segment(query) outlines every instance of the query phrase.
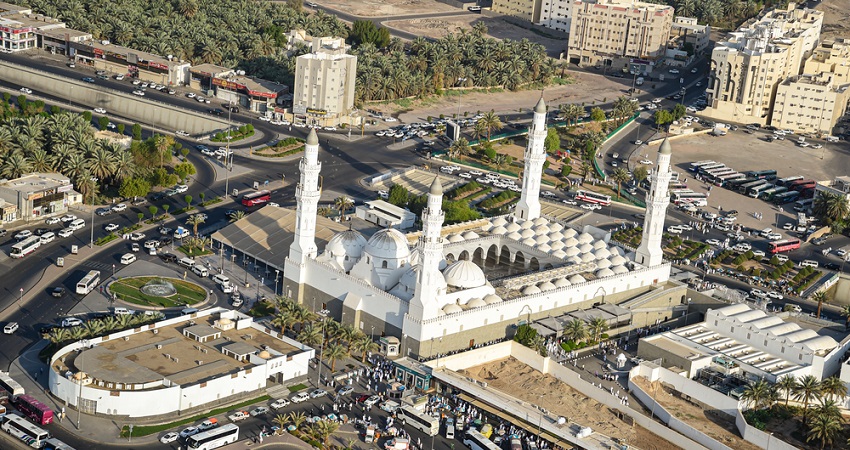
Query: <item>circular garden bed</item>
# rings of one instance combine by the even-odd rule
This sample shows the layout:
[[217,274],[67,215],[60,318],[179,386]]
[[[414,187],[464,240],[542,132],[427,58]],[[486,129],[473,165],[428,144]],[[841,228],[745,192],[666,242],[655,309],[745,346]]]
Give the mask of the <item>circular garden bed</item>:
[[[140,276],[119,279],[109,285],[109,291],[122,301],[146,307],[168,308],[192,305],[205,301],[207,297],[206,289],[192,282],[172,278],[149,276]],[[161,284],[168,288],[158,289],[151,289],[152,284]],[[159,295],[154,294],[159,291]]]

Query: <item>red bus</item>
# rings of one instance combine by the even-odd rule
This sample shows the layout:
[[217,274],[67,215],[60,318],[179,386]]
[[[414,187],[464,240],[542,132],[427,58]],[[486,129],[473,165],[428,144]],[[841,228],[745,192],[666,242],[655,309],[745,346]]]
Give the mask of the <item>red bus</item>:
[[786,240],[774,241],[769,243],[769,253],[774,254],[795,250],[800,248],[801,242],[799,239],[788,239]]
[[803,179],[794,181],[788,186],[789,190],[795,190],[799,191],[806,188],[813,187],[816,185],[816,181],[812,179]]
[[598,204],[605,206],[609,206],[611,203],[611,197],[607,195],[595,193],[590,191],[578,190],[575,196],[576,200],[577,200],[589,203]]
[[52,423],[54,418],[54,412],[46,405],[27,394],[23,394],[16,397],[13,401],[13,405],[28,418],[38,424],[45,425]]
[[244,195],[242,198],[242,202],[243,206],[250,207],[270,202],[270,191],[266,190],[262,190],[254,193]]

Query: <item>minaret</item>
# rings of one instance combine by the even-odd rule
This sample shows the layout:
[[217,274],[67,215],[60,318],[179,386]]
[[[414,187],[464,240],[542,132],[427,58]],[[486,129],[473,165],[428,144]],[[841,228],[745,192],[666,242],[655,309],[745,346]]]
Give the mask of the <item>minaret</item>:
[[420,264],[414,297],[410,302],[409,315],[421,320],[436,317],[439,309],[435,299],[446,292],[446,283],[440,270],[439,266],[443,258],[443,241],[441,235],[441,229],[444,219],[444,213],[442,209],[443,190],[438,177],[435,177],[430,187],[427,203],[422,216],[423,230],[419,241],[420,255]]
[[534,109],[532,125],[528,133],[528,145],[524,155],[525,163],[523,175],[523,184],[521,198],[514,211],[514,216],[523,219],[535,219],[540,216],[541,207],[539,199],[543,168],[546,158],[544,143],[547,133],[546,122],[546,107],[542,95]]
[[647,204],[641,243],[636,252],[636,262],[646,267],[653,267],[663,263],[663,254],[661,245],[667,208],[669,204],[669,198],[668,187],[672,174],[670,166],[671,158],[671,145],[666,137],[659,148],[656,168],[651,176],[651,187],[646,199]]
[[298,264],[304,264],[308,258],[315,258],[317,254],[317,247],[315,243],[315,232],[318,202],[322,191],[319,186],[319,174],[322,166],[318,161],[319,142],[315,129],[311,129],[306,141],[305,152],[299,163],[300,179],[295,195],[297,203],[295,236],[290,248],[289,258]]

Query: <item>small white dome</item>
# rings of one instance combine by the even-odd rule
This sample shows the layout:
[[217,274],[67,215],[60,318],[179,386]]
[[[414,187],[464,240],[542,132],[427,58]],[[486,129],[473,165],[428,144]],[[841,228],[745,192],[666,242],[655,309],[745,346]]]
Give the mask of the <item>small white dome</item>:
[[601,240],[597,240],[592,243],[593,247],[598,250],[603,248],[607,248],[607,244],[603,241]]
[[555,232],[559,232],[563,230],[564,226],[557,222],[550,222],[549,225],[550,231]]
[[617,265],[619,266],[612,267],[611,269],[616,275],[625,274],[629,272],[629,271],[627,267],[623,265]]
[[510,232],[506,237],[510,239],[518,241],[522,240],[522,237],[518,232],[514,231],[515,232]]
[[486,306],[486,302],[480,298],[475,298],[471,300],[469,300],[466,304],[466,306],[470,308],[476,308],[484,306]]
[[334,256],[348,256],[351,258],[360,258],[364,249],[367,244],[366,238],[360,233],[354,230],[346,230],[334,235],[328,242],[325,248],[325,252],[329,253]]
[[568,247],[575,247],[579,244],[578,240],[573,237],[567,237],[564,241],[565,245]]
[[538,225],[533,228],[536,234],[547,234],[550,232],[550,228],[546,225]]
[[607,258],[611,255],[610,250],[609,252],[607,248],[600,248],[602,249],[598,249],[594,252],[594,256],[598,259],[602,259]]
[[565,278],[560,278],[556,280],[555,279],[554,285],[559,288],[561,288],[571,286],[571,283]]
[[578,248],[581,252],[582,253],[589,253],[593,251],[593,246],[587,243],[585,243],[580,245],[579,244]]
[[583,262],[591,262],[595,260],[595,258],[593,254],[591,253],[585,253],[580,256],[580,257]]
[[585,233],[580,234],[577,239],[578,239],[579,243],[589,243],[593,242],[593,238],[590,234],[585,232]]
[[530,238],[525,238],[527,239],[522,240],[522,243],[529,246],[533,247],[536,245],[536,241],[534,239]]
[[507,220],[502,216],[493,219],[491,222],[494,226],[503,226],[507,224]]
[[522,291],[523,296],[524,295],[528,295],[537,294],[541,292],[541,291],[537,286],[533,285],[528,285],[530,286],[526,286]]
[[611,269],[605,268],[598,270],[595,274],[598,278],[602,278],[612,276],[614,275],[614,273]]
[[577,235],[577,231],[575,229],[571,228],[566,228],[561,232],[563,233],[565,237],[570,238],[570,237],[574,237]]
[[447,314],[451,314],[461,312],[464,310],[459,306],[455,304],[448,304],[441,309]]
[[452,234],[447,237],[447,240],[452,243],[460,242],[464,241],[464,238],[460,235],[456,234]]
[[609,252],[610,250],[612,254],[623,256],[625,255],[625,251],[620,247],[616,246],[613,246],[609,247]]
[[512,222],[504,226],[508,232],[516,232],[522,229],[520,225],[516,222]]
[[549,245],[549,244],[544,243],[537,245],[537,249],[542,252],[546,252],[547,253],[551,251],[552,249]]
[[552,256],[562,259],[566,257],[566,255],[564,251],[559,249],[557,249],[552,252]]
[[535,238],[535,242],[538,244],[544,244],[549,242],[550,240],[546,234],[538,236]]
[[529,220],[525,220],[527,221],[523,221],[520,225],[522,229],[530,229],[534,227],[534,222]]
[[587,281],[586,280],[585,278],[579,274],[575,274],[569,277],[569,279],[570,283],[575,284],[583,283]]
[[549,243],[550,247],[554,250],[558,250],[563,249],[566,245],[562,242],[564,241],[556,240]]
[[565,250],[565,252],[566,256],[570,257],[579,255],[581,252],[578,247],[570,247]]
[[523,238],[530,238],[534,236],[535,236],[535,232],[533,230],[529,229],[523,229],[520,233],[520,234],[522,237]]
[[487,282],[486,278],[481,268],[473,262],[465,260],[460,260],[448,266],[443,272],[447,285],[464,289],[474,288],[484,286]]
[[548,234],[548,237],[553,241],[561,241],[564,239],[564,235],[559,231],[553,231]]
[[538,288],[542,291],[549,291],[554,290],[557,288],[554,284],[549,281],[546,281],[539,284],[538,283]]
[[271,354],[266,350],[263,350],[259,352],[257,356],[263,359],[269,359],[271,358]]
[[548,225],[549,221],[544,217],[537,217],[537,218],[533,220],[534,225]]
[[492,304],[497,303],[502,301],[502,298],[497,295],[493,294],[488,294],[483,298],[484,302],[488,304]]
[[507,234],[507,229],[503,226],[497,226],[490,230],[490,234],[491,233],[495,235],[502,235]]
[[567,261],[572,263],[575,264],[581,264],[584,262],[581,258],[580,256],[572,256],[567,258]]
[[478,234],[471,230],[464,232],[462,235],[463,238],[467,240],[475,239],[480,238]]
[[605,259],[601,259],[596,262],[597,268],[602,269],[611,267],[611,264],[609,260]]
[[622,256],[618,255],[614,255],[614,256],[610,258],[612,265],[616,266],[620,266],[625,264],[628,260]]
[[391,228],[387,228],[376,232],[369,240],[366,246],[365,251],[374,258],[393,259],[400,259],[407,258],[410,254],[410,250],[405,236],[398,230]]

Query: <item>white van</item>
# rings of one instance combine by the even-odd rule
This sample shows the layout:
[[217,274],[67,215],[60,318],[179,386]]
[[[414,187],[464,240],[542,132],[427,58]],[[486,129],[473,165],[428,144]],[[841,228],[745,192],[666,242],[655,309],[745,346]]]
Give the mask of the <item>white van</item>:
[[207,277],[209,276],[209,272],[207,268],[201,265],[194,265],[191,269],[193,273],[201,277]]
[[85,221],[82,219],[74,219],[67,227],[73,231],[76,231],[82,229],[85,225]]
[[819,265],[817,261],[809,260],[804,260],[799,263],[800,268],[801,267],[807,267],[818,268]]
[[455,435],[455,429],[454,425],[447,425],[446,428],[446,435],[445,435],[447,439],[454,439]]
[[826,136],[825,140],[828,142],[838,142],[839,140],[839,138],[835,136]]
[[122,307],[116,307],[114,308],[113,309],[113,314],[117,316],[127,315],[131,315],[135,313],[135,311]]
[[780,263],[784,263],[788,261],[788,256],[781,254],[777,254],[775,255],[774,255]]
[[228,277],[222,274],[217,274],[212,277],[213,281],[223,287],[226,286],[230,285],[230,281]]
[[123,265],[128,265],[136,261],[137,259],[134,253],[126,253],[121,257],[120,262]]
[[192,258],[184,257],[185,258],[181,258],[178,262],[178,264],[186,268],[190,269],[194,267],[195,266],[195,262]]
[[40,241],[41,245],[43,245],[53,241],[55,238],[55,233],[51,232],[48,232],[40,236]]

